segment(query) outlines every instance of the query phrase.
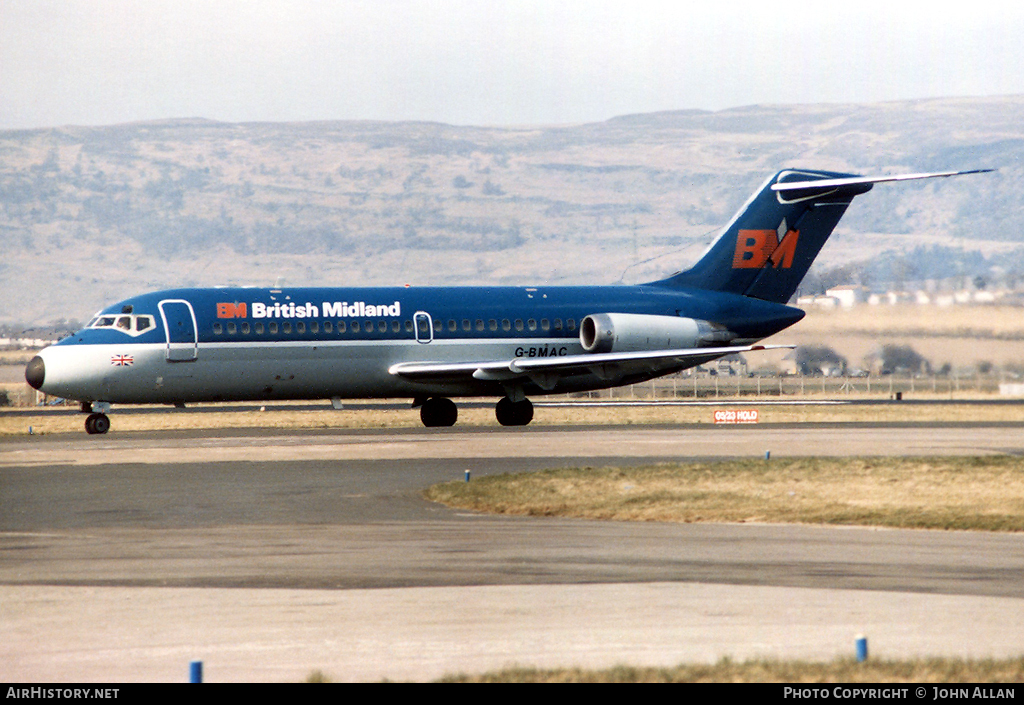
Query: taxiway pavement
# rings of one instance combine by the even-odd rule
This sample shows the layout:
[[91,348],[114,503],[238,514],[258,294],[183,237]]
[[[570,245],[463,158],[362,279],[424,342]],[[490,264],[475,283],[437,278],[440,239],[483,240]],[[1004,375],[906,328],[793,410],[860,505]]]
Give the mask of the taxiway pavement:
[[1014,424],[819,425],[735,427],[550,427],[376,431],[294,431],[248,430],[22,437],[0,439],[0,677],[9,680],[54,681],[184,680],[189,659],[203,659],[208,680],[300,680],[316,668],[338,680],[421,679],[512,664],[604,666],[759,656],[821,658],[852,653],[855,633],[867,633],[874,655],[1019,655],[1024,649],[1024,539],[1021,535],[785,526],[641,524],[484,516],[440,507],[421,499],[422,488],[442,480],[565,465],[596,466],[697,458],[802,455],[1024,454],[1024,425]]

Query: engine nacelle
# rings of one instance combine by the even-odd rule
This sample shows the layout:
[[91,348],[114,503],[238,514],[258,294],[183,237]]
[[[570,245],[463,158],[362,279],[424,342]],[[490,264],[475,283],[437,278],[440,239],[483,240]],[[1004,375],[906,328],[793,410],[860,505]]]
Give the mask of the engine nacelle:
[[716,324],[701,320],[673,316],[615,313],[602,313],[585,316],[580,327],[580,340],[584,350],[591,353],[628,352],[651,350],[685,349],[711,345],[725,345],[735,336]]

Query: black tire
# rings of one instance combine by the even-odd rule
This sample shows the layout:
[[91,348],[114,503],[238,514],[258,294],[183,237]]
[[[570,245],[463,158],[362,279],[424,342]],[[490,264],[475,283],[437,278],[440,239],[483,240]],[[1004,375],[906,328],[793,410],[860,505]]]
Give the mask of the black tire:
[[99,434],[104,434],[108,432],[110,427],[110,420],[105,414],[99,413],[93,413],[88,416],[85,422],[85,428],[88,434],[92,435]]
[[512,402],[508,397],[504,397],[496,403],[495,414],[500,425],[507,426],[524,426],[529,424],[533,420],[534,409],[532,403],[527,399],[517,402]]
[[456,404],[449,399],[437,397],[428,399],[424,402],[420,409],[422,423],[427,427],[445,427],[452,426],[456,423],[458,416],[458,409]]
[[94,422],[94,426],[96,434],[106,434],[110,428],[110,422],[109,417],[105,414],[100,413],[96,415],[97,417]]

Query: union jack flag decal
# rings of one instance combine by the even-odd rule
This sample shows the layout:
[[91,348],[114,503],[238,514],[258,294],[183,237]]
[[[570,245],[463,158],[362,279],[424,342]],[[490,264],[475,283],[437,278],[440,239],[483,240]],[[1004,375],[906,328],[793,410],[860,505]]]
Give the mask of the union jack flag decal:
[[111,357],[111,364],[114,366],[128,366],[133,365],[134,360],[133,356],[127,355],[116,355]]

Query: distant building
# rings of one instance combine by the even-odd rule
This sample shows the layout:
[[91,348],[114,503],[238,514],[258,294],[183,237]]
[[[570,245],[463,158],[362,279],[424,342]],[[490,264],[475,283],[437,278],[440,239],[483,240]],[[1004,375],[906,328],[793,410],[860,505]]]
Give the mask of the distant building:
[[857,285],[842,285],[826,290],[826,296],[835,299],[842,308],[851,308],[865,301],[867,297],[867,291],[864,287]]

